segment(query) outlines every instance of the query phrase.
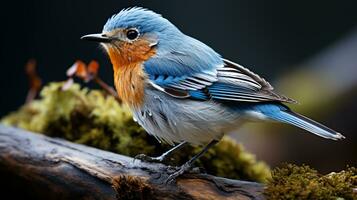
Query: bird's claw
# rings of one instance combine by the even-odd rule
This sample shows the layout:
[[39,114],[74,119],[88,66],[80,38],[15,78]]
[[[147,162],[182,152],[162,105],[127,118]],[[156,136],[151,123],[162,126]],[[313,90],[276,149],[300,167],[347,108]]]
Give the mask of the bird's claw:
[[178,170],[173,173],[165,180],[165,184],[173,184],[176,180],[176,178],[180,176],[186,172],[191,169],[191,165],[187,163],[185,163],[185,164],[181,166]]

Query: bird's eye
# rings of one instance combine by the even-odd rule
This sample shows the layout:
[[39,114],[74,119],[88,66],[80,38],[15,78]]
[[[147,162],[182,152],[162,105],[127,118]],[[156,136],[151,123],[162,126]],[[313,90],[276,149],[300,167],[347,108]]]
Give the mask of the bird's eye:
[[129,40],[133,40],[137,38],[139,35],[138,31],[134,29],[131,29],[127,31],[126,35]]

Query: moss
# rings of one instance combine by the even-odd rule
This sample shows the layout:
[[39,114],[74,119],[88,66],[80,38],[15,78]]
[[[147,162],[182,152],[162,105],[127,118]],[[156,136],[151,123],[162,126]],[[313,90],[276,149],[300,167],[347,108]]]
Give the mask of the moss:
[[276,168],[272,171],[272,178],[270,179],[264,192],[267,199],[272,199],[276,200],[283,199],[312,199],[316,200],[341,199],[357,199],[357,193],[353,191],[357,189],[357,168],[352,167],[337,173],[332,173],[325,175],[321,175],[315,170],[306,165],[300,166],[292,164],[285,164],[280,167]]
[[[198,161],[198,165],[203,167],[211,173],[213,173],[219,176],[225,176],[229,175],[229,178],[251,180],[253,176],[255,181],[264,182],[270,175],[270,170],[268,166],[263,162],[257,161],[254,155],[244,150],[243,146],[240,144],[238,144],[233,140],[228,137],[224,137],[219,144],[215,146],[211,149]],[[200,149],[196,148],[192,150],[197,154]]]
[[129,176],[118,176],[120,177],[115,177],[113,181],[113,187],[115,190],[117,195],[117,199],[125,199],[129,200],[131,199],[135,200],[139,199],[143,200],[144,199],[159,199],[157,198],[156,198],[154,192],[154,188],[153,188],[145,182],[143,180]]
[[[159,155],[170,148],[170,146],[158,143],[154,138],[150,136],[133,120],[128,108],[121,105],[111,96],[107,96],[102,91],[82,88],[78,84],[74,84],[64,92],[61,88],[64,83],[52,83],[42,89],[40,95],[40,99],[23,106],[18,110],[4,117],[1,122],[5,124],[15,126],[32,131],[45,134],[51,136],[64,138],[71,141],[130,156],[134,156],[141,153],[153,156]],[[201,158],[197,165],[206,169],[208,173],[229,178],[236,178],[262,182],[270,176],[270,171],[268,166],[262,162],[257,162],[255,156],[245,151],[242,145],[236,143],[227,136],[222,141]],[[196,153],[202,149],[198,147],[187,146],[182,152],[191,152],[186,154],[180,153],[176,154],[170,164],[177,165],[186,161]]]

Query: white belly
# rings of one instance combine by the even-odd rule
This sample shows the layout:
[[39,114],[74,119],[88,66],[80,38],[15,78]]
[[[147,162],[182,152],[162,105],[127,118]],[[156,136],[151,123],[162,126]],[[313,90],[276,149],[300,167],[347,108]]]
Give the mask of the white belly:
[[139,109],[134,109],[133,111],[134,119],[150,134],[154,136],[161,141],[171,144],[186,141],[193,144],[206,144],[214,139],[218,140],[227,132],[237,128],[243,120],[236,112],[233,112],[228,108],[218,103],[211,101],[197,101],[185,99],[178,99],[167,95],[162,92],[148,89],[145,93],[145,98],[143,106]]

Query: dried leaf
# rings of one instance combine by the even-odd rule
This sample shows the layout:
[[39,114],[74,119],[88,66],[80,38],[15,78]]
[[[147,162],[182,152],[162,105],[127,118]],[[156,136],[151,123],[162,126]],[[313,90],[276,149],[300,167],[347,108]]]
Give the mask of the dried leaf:
[[62,90],[67,90],[73,83],[74,82],[73,77],[75,76],[81,79],[86,82],[93,81],[95,82],[101,87],[109,94],[113,96],[120,102],[122,102],[121,101],[116,92],[113,88],[100,79],[98,75],[99,68],[99,64],[97,61],[93,60],[87,65],[82,61],[81,60],[77,60],[67,71],[66,73],[69,78],[62,87]]
[[89,74],[93,75],[91,76],[96,76],[98,74],[99,64],[97,61],[93,60],[88,64],[88,65],[87,69]]
[[73,78],[70,78],[63,84],[61,89],[63,90],[61,91],[66,91],[67,90],[72,86],[74,82]]
[[76,61],[75,65],[77,66],[76,68],[76,72],[75,74],[76,76],[85,80],[87,79],[88,73],[87,74],[86,64],[83,62],[79,60],[77,61]]
[[77,70],[78,66],[79,65],[75,62],[70,68],[68,68],[67,72],[66,70],[66,74],[69,78],[70,77],[74,76]]
[[26,63],[25,67],[25,71],[28,77],[29,83],[29,90],[27,95],[26,102],[27,103],[31,102],[37,95],[42,86],[42,82],[36,71],[36,60],[32,59],[31,59]]

